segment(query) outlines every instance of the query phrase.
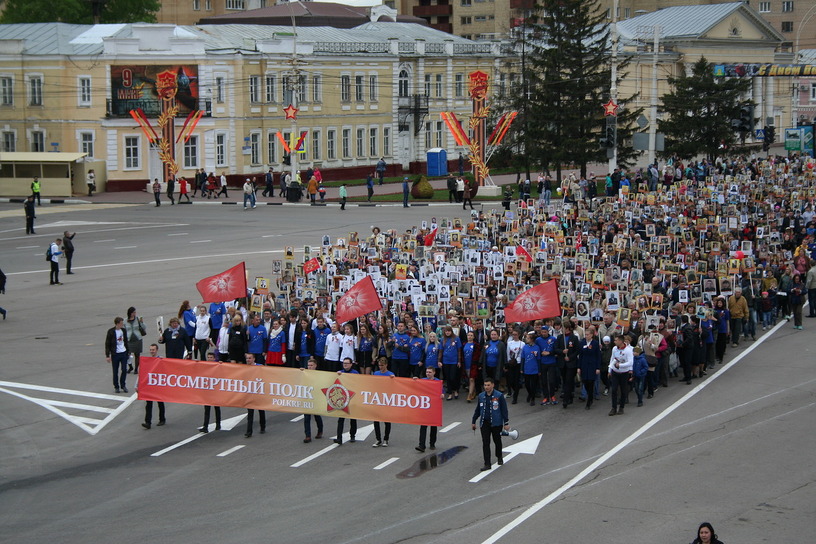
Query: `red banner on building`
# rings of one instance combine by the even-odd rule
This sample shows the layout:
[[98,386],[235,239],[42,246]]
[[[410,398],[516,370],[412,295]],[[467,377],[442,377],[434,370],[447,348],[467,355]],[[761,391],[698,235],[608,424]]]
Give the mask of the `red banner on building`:
[[161,358],[142,357],[140,363],[138,394],[140,400],[255,409],[420,425],[440,426],[442,422],[442,381],[399,378],[264,366]]

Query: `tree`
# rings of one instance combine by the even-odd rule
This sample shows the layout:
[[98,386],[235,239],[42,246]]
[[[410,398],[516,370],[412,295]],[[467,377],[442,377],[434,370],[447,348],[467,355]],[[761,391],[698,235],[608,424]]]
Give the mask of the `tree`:
[[[535,7],[530,19],[517,29],[516,52],[525,51],[525,73],[526,85],[511,86],[509,104],[521,112],[515,128],[514,138],[507,143],[521,143],[525,152],[533,162],[545,168],[551,164],[554,168],[560,181],[562,164],[576,164],[585,176],[588,162],[606,161],[606,149],[600,148],[599,141],[606,124],[601,106],[609,97],[610,79],[610,53],[608,45],[609,27],[597,1],[567,0],[541,0]],[[618,119],[619,146],[631,131],[629,124],[638,115],[630,113]],[[623,71],[619,70],[619,77],[623,77]]]
[[2,24],[19,23],[59,22],[78,24],[92,24],[94,20],[93,11],[96,6],[99,10],[99,22],[104,23],[156,22],[155,13],[161,8],[159,0],[6,0],[5,8],[0,19]]
[[732,120],[740,118],[740,109],[751,105],[751,101],[743,98],[751,89],[751,81],[747,79],[714,77],[713,65],[703,57],[693,65],[691,74],[668,78],[668,82],[673,90],[661,97],[662,105],[659,110],[668,115],[666,119],[658,120],[658,130],[665,134],[666,142],[664,155],[670,156],[676,154],[686,159],[702,154],[713,160],[723,147],[729,148],[735,144],[739,136],[732,126]]

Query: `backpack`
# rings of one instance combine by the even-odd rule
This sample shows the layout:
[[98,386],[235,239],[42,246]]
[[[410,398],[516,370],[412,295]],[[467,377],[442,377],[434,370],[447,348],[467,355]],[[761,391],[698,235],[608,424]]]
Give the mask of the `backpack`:
[[50,262],[51,261],[53,256],[51,248],[51,245],[49,245],[47,250],[45,254],[46,259],[45,257],[46,262]]

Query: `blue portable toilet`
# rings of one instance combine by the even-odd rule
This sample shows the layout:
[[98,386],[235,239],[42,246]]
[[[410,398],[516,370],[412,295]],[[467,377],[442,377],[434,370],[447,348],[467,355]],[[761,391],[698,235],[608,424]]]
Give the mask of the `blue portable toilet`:
[[427,173],[428,177],[438,177],[447,176],[448,172],[447,163],[447,153],[445,149],[439,148],[432,148],[427,151]]

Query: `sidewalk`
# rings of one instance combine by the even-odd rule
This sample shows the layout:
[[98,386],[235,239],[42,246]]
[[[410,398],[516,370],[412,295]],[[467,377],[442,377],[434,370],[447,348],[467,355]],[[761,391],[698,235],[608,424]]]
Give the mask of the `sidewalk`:
[[[85,194],[75,194],[71,197],[42,198],[43,203],[56,204],[77,204],[94,203],[117,204],[155,204],[154,195],[145,191],[130,191],[126,192],[111,192],[97,193],[90,197]],[[241,188],[229,188],[229,198],[207,199],[200,196],[190,198],[192,204],[203,205],[243,205],[243,194]],[[308,205],[308,198],[303,198],[300,203],[288,203],[285,198],[276,196],[263,198],[262,193],[265,187],[263,185],[258,188],[256,201],[257,205]],[[381,185],[375,184],[374,195],[395,194],[402,194],[402,181],[397,181]],[[495,184],[501,186],[516,183],[516,174],[502,174],[491,177]],[[348,198],[367,196],[367,189],[365,185],[347,186]],[[339,188],[331,187],[327,189],[326,202],[338,202]],[[436,191],[447,191],[446,179],[429,180]],[[23,203],[25,196],[0,198],[0,202]],[[370,204],[358,202],[349,202],[349,204],[380,205],[401,205],[401,202],[374,202]],[[162,193],[161,200],[163,205],[170,205],[166,195]],[[537,182],[537,172],[531,172],[533,187]],[[433,202],[419,201],[410,198],[411,204],[425,204]],[[577,170],[564,170],[562,176],[567,176]],[[279,193],[279,188],[275,186],[275,195]],[[176,202],[180,201],[176,192]],[[185,198],[184,205],[188,204]],[[437,201],[434,203],[445,203]]]

